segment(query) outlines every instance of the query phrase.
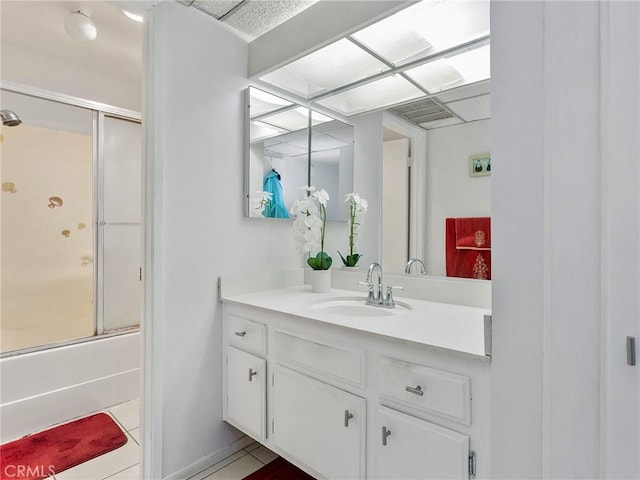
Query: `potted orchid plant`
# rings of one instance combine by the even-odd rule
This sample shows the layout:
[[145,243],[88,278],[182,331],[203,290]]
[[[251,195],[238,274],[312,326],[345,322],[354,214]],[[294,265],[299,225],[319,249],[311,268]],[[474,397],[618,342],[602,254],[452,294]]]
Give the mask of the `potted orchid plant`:
[[[327,215],[327,204],[329,196],[325,189],[317,190],[314,186],[304,187],[305,195],[294,203],[290,211],[295,217],[293,226],[296,234],[296,247],[299,252],[308,256],[307,263],[312,269],[312,292],[325,292],[329,290],[330,282],[330,276],[329,269],[332,264],[332,259],[324,250],[324,245]],[[314,277],[322,277],[317,286]],[[323,272],[317,274],[314,272]]]
[[[332,259],[324,250],[324,244],[327,212],[326,209],[329,196],[325,189],[317,190],[312,186],[303,188],[307,194],[295,202],[290,211],[296,218],[293,225],[296,233],[296,245],[300,253],[310,255],[307,259],[307,264],[314,270],[328,270],[332,263]],[[313,252],[318,252],[313,256]]]
[[360,197],[359,193],[351,193],[346,196],[345,202],[349,202],[349,254],[345,256],[338,251],[345,267],[355,267],[362,256],[360,253],[357,253],[358,247],[358,241],[361,230],[368,207],[368,203],[366,199]]

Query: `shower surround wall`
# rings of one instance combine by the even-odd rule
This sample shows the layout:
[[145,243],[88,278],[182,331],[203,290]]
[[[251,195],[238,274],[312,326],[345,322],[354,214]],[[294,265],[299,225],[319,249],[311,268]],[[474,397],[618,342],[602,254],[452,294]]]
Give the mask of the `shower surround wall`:
[[[91,135],[60,131],[23,124],[17,128],[2,127],[2,180],[10,180],[16,187],[10,191],[3,191],[0,198],[2,225],[1,271],[2,281],[0,318],[2,331],[0,351],[4,352],[53,343],[92,335],[94,331],[94,307],[92,207],[93,175],[92,170],[93,140]],[[87,112],[87,119],[90,125],[91,115]]]

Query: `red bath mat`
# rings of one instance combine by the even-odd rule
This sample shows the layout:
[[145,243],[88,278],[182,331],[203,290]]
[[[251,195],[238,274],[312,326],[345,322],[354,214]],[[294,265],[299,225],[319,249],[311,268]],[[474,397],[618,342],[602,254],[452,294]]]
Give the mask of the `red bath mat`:
[[281,456],[275,460],[269,463],[255,472],[244,478],[243,480],[315,480],[315,479],[285,460]]
[[16,440],[0,446],[0,480],[37,480],[48,477],[122,446],[127,442],[127,437],[109,415],[105,413],[99,413]]

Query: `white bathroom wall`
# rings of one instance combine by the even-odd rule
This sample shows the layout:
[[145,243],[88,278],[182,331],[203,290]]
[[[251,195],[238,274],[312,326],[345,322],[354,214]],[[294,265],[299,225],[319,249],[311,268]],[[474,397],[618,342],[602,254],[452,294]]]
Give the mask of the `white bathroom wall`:
[[382,232],[381,237],[382,246],[381,265],[386,272],[403,272],[408,259],[408,217],[406,213],[408,209],[408,174],[407,161],[409,157],[410,141],[407,137],[383,142],[382,189],[382,218],[381,222]]
[[426,209],[425,254],[427,269],[430,275],[442,276],[446,275],[445,260],[445,218],[450,217],[462,217],[491,216],[491,176],[473,177],[469,176],[469,157],[473,155],[491,153],[491,120],[481,120],[473,122],[430,130],[427,134]]
[[145,374],[143,435],[144,439],[143,478],[187,477],[227,454],[241,435],[222,421],[221,305],[217,299],[217,280],[220,275],[285,269],[301,266],[302,260],[295,250],[292,222],[251,219],[243,216],[243,194],[244,90],[247,86],[247,43],[210,16],[174,2],[163,2],[155,7],[150,15],[146,80],[147,106],[143,123],[146,127],[147,192],[146,271],[144,363]]
[[[381,204],[382,186],[381,182],[382,160],[382,119],[382,111],[351,118],[354,126],[354,191],[368,200],[368,211],[365,217],[359,244],[359,250],[363,257],[359,262],[360,269],[366,269],[371,262],[381,262]],[[343,223],[344,228],[338,244],[342,252],[348,248],[348,237],[347,224]],[[337,258],[338,266],[343,263]]]

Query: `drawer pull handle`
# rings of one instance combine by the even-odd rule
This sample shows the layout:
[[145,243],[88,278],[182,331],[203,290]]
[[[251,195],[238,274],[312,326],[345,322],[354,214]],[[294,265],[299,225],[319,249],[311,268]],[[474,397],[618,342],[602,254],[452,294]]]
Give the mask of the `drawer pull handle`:
[[354,416],[353,414],[348,411],[350,410],[345,410],[344,413],[344,427],[348,427],[349,425],[349,420],[353,418]]
[[382,445],[385,446],[387,445],[387,438],[391,433],[391,431],[386,428],[388,427],[384,426],[382,428]]
[[257,371],[253,371],[251,367],[249,370],[249,382],[253,381],[252,380],[252,377],[258,374],[258,372]]
[[408,392],[419,396],[423,396],[425,394],[424,393],[421,386],[419,385],[415,386],[417,387],[406,386],[405,389]]
[[240,337],[244,337],[246,335],[246,331],[238,331],[240,332],[235,332],[235,335]]

